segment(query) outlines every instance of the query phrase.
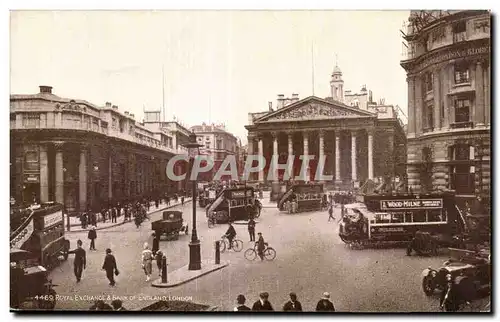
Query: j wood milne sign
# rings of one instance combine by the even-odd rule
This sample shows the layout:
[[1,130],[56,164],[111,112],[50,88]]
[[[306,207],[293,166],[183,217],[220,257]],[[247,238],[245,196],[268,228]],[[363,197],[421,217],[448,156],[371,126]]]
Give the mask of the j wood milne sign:
[[382,210],[410,209],[442,209],[442,199],[413,199],[409,200],[380,200]]

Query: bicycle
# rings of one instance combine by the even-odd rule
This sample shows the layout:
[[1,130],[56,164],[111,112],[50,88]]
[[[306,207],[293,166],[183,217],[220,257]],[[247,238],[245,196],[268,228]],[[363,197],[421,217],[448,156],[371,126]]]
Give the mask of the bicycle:
[[[229,240],[226,235],[224,235],[221,237],[220,244],[220,252],[222,253],[227,249],[229,249]],[[243,247],[243,243],[241,240],[237,239],[233,239],[232,242],[232,248],[235,252],[239,252],[241,251]]]
[[[257,243],[255,243],[253,248],[250,248],[245,251],[244,255],[247,260],[252,261],[256,259],[258,255],[257,247]],[[274,248],[268,246],[268,243],[265,243],[266,248],[263,250],[263,254],[266,259],[270,261],[275,259],[276,255],[276,250],[275,252]]]

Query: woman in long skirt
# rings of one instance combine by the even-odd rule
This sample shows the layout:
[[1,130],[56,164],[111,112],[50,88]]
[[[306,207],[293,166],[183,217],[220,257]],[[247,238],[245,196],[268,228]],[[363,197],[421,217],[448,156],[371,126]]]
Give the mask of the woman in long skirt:
[[153,256],[152,252],[149,248],[148,242],[144,244],[144,249],[142,253],[142,266],[144,270],[146,277],[146,281],[149,281],[152,273],[152,264]]

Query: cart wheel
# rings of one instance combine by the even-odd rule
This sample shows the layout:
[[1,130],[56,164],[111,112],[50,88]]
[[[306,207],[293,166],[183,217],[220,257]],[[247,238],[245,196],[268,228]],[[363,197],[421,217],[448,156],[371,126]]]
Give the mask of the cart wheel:
[[269,247],[264,252],[264,257],[268,260],[274,260],[276,256],[276,252],[273,248]]
[[252,261],[257,257],[257,255],[256,251],[252,248],[245,250],[244,256],[247,260]]

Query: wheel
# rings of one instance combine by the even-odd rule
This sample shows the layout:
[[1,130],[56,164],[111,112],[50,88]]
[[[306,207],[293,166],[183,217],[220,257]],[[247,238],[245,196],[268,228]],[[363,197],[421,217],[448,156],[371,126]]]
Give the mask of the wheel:
[[244,256],[247,260],[251,261],[255,260],[257,256],[257,252],[252,248],[245,250]]
[[225,251],[227,247],[226,248],[226,243],[224,239],[222,239],[221,241],[220,239],[219,248],[219,249],[221,253],[225,252]]
[[276,256],[276,251],[272,248],[270,247],[264,250],[264,257],[268,260],[274,260]]
[[65,241],[64,247],[63,250],[63,257],[65,261],[68,259],[69,253],[70,245],[69,241]]
[[436,286],[431,276],[425,276],[422,281],[422,287],[424,292],[427,296],[431,296],[434,292]]
[[243,246],[243,242],[240,240],[233,240],[233,250],[236,252],[240,252],[242,250]]

